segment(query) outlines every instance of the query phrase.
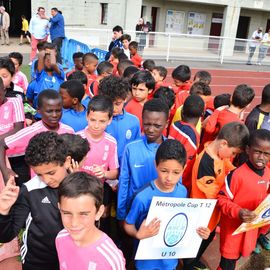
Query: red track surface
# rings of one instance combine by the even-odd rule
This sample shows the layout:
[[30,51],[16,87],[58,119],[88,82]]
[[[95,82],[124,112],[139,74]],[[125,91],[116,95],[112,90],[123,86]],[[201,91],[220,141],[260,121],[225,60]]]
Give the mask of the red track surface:
[[[219,94],[226,93],[232,94],[235,87],[239,84],[247,84],[254,88],[255,93],[255,97],[250,107],[246,112],[247,113],[256,105],[260,103],[261,99],[261,93],[263,88],[266,84],[270,83],[270,72],[243,71],[237,70],[212,70],[204,69],[211,73],[212,77],[212,81],[210,85],[212,90],[212,95],[215,96]],[[169,83],[174,83],[171,76],[172,68],[168,68],[168,75],[166,80]],[[202,69],[192,69],[192,80],[194,75],[197,71]]]

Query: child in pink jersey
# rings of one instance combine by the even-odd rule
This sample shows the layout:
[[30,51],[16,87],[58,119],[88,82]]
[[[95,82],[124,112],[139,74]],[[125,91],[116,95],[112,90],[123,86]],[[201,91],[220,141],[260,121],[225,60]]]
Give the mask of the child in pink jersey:
[[112,190],[110,186],[104,181],[117,179],[119,166],[117,152],[117,144],[115,138],[105,132],[106,127],[112,122],[113,106],[112,100],[108,97],[99,95],[93,98],[88,105],[87,114],[88,127],[77,133],[87,139],[90,145],[90,149],[84,162],[81,170],[89,173],[99,178],[104,185],[104,198],[105,212],[101,221],[101,229],[109,233],[109,226],[110,206]]
[[104,212],[105,208],[102,203],[103,197],[103,190],[102,183],[95,177],[83,172],[75,172],[65,178],[58,188],[59,203],[59,207],[63,224],[65,229],[59,232],[56,238],[56,247],[59,260],[60,270],[72,270],[76,269],[85,270],[110,270],[114,269],[121,270],[125,270],[125,260],[122,253],[108,236],[97,228],[94,224],[100,219]]
[[[57,91],[48,89],[43,91],[38,98],[38,110],[41,115],[42,120],[30,126],[25,128],[14,134],[3,139],[0,139],[0,168],[3,175],[5,181],[7,181],[10,175],[17,175],[16,179],[16,183],[20,185],[30,179],[29,168],[25,163],[24,158],[24,154],[28,143],[33,136],[43,131],[54,131],[59,134],[66,133],[74,133],[74,130],[70,127],[59,122],[61,118],[62,114],[62,101],[61,97]],[[5,163],[4,157],[5,153],[10,157],[18,159],[20,156],[20,165],[18,171],[16,168],[12,167],[14,171],[8,169]]]
[[14,64],[15,68],[15,74],[12,79],[13,83],[23,89],[23,90],[25,94],[28,86],[28,81],[26,76],[23,72],[19,71],[23,61],[23,56],[21,53],[17,52],[13,52],[9,54],[9,58],[11,59]]

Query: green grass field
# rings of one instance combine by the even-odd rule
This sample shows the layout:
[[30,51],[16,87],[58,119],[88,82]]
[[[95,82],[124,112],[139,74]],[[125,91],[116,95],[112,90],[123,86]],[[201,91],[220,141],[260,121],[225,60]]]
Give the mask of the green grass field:
[[20,69],[27,77],[29,83],[31,81],[31,77],[30,72],[31,70],[29,65],[22,65]]

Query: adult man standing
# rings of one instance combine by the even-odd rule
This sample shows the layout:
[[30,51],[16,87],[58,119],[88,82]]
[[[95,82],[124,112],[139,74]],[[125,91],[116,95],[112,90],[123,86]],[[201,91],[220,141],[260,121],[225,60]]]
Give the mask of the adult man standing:
[[10,18],[9,14],[5,11],[5,7],[3,6],[2,6],[0,8],[0,15],[1,13],[0,22],[0,29],[1,41],[1,45],[4,45],[6,42],[6,45],[9,45],[9,34]]
[[51,9],[51,13],[52,17],[50,18],[49,18],[44,15],[43,18],[47,19],[51,23],[50,30],[50,34],[53,45],[54,43],[57,47],[57,62],[61,64],[62,64],[61,52],[62,42],[65,37],[65,31],[64,27],[65,23],[64,22],[64,18],[61,11],[60,11],[55,7]]
[[255,31],[253,32],[250,43],[249,44],[249,55],[247,63],[247,65],[252,65],[251,60],[255,52],[257,46],[261,44],[260,43],[262,39],[263,36],[262,31],[262,27],[260,27]]
[[29,26],[29,31],[31,34],[31,53],[30,57],[31,63],[35,57],[37,52],[37,44],[42,41],[46,41],[48,36],[49,28],[48,29],[49,21],[42,17],[45,15],[45,10],[43,7],[39,7],[38,10],[37,14],[36,14],[31,18]]

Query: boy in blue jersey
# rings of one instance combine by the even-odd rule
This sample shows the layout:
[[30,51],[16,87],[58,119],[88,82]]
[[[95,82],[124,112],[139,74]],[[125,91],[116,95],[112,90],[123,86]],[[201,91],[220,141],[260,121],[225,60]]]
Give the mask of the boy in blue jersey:
[[[151,237],[158,234],[160,227],[160,220],[155,218],[147,225],[145,225],[145,221],[153,196],[184,198],[187,198],[187,190],[181,183],[180,179],[186,163],[186,153],[185,149],[181,143],[172,139],[168,139],[161,144],[157,151],[155,159],[156,162],[157,178],[147,184],[139,191],[134,199],[133,203],[124,223],[124,228],[127,233],[134,238],[139,240]],[[137,270],[171,270],[176,269],[178,263],[178,259],[165,259],[161,260],[135,260],[135,265]],[[196,232],[203,238],[208,238],[210,232],[209,228],[199,227]]]
[[60,89],[60,94],[62,98],[63,104],[63,111],[62,115],[61,122],[68,125],[73,128],[75,132],[77,132],[84,129],[88,124],[87,119],[87,110],[85,106],[81,104],[81,101],[85,93],[84,87],[82,83],[77,80],[69,80],[61,84]]
[[111,75],[111,76],[106,77],[100,82],[99,89],[99,94],[108,96],[112,99],[114,107],[112,123],[107,126],[106,131],[115,138],[117,142],[118,155],[119,165],[121,162],[124,151],[125,146],[130,142],[134,141],[140,137],[140,126],[139,119],[135,116],[125,111],[124,106],[125,101],[127,97],[129,89],[128,83],[122,78]]
[[142,118],[143,126],[145,135],[142,138],[130,143],[126,146],[122,160],[119,181],[118,193],[117,214],[117,219],[121,221],[125,219],[131,204],[134,194],[143,186],[153,180],[157,177],[157,173],[154,162],[156,152],[158,147],[165,139],[162,135],[165,128],[167,128],[169,113],[169,107],[159,99],[153,99],[146,102],[143,107]]

